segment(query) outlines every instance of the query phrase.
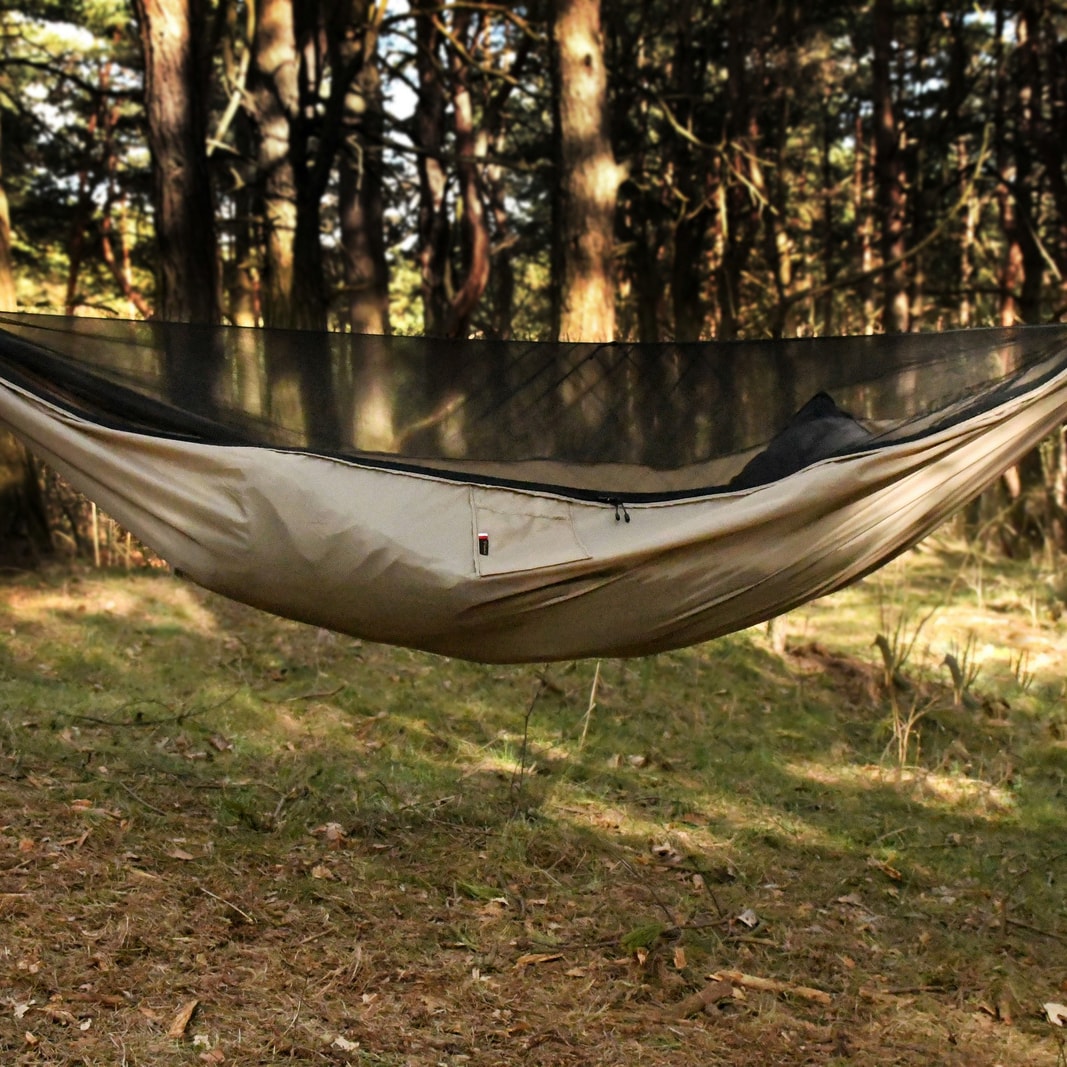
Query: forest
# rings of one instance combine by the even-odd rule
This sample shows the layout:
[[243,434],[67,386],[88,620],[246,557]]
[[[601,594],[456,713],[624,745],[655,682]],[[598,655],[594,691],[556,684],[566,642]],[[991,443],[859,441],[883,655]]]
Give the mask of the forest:
[[930,5],[901,0],[725,3],[565,0],[519,3],[344,0],[79,0],[5,5],[0,80],[3,200],[0,204],[0,305],[74,313],[453,336],[673,340],[917,330],[1055,320],[1064,310],[1067,262],[1065,9],[1050,0]]
[[[794,1067],[1065,1067],[1067,1055],[1064,799],[1067,794],[1067,450],[1062,429],[1005,474],[962,518],[848,588],[718,639],[652,655],[529,664],[474,663],[286,620],[210,593],[152,556],[10,437],[0,434],[0,1057],[21,1067],[293,1063],[432,1067]],[[851,341],[792,341],[827,367],[836,351],[887,351],[908,331],[908,353],[941,351],[943,330],[1057,322],[1067,313],[1067,5],[1061,0],[365,0],[0,0],[0,328],[8,311],[81,316],[72,335],[194,335],[214,323],[255,373],[225,375],[210,350],[201,362],[236,394],[270,392],[309,444],[330,452],[341,429],[293,383],[340,375],[330,352],[358,348],[373,371],[381,351],[433,353],[394,375],[407,406],[382,441],[436,432],[445,378],[507,384],[491,359],[511,341],[739,342],[855,335]],[[728,408],[722,453],[757,447],[766,377],[755,360],[686,394],[710,426]],[[494,462],[567,429],[548,389],[524,418],[494,422]],[[661,429],[622,374],[625,405],[604,408],[635,453]],[[625,502],[601,501],[605,526],[634,530]],[[188,385],[215,399],[206,371]]]

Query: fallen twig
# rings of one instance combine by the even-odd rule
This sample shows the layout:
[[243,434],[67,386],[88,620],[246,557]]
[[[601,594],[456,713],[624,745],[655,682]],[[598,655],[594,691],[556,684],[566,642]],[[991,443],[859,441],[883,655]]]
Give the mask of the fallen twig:
[[245,919],[250,925],[255,925],[256,919],[250,914],[229,900],[215,893],[201,885],[200,890],[206,895],[230,908]]
[[119,779],[115,778],[113,781],[117,784],[139,803],[149,810],[162,816],[166,816],[170,814],[150,803]]
[[1054,940],[1067,943],[1067,937],[1057,933],[1039,928],[1025,922],[1008,917],[1006,920],[1007,925],[1026,930],[1044,937]]
[[733,996],[734,990],[732,982],[715,978],[700,990],[684,999],[664,1014],[670,1017],[682,1019],[701,1013],[709,1007]]
[[283,704],[315,699],[326,699],[336,695],[346,688],[348,683],[344,681],[329,690],[314,690],[287,697],[272,697],[261,693],[258,698],[267,704]]
[[710,981],[721,981],[760,991],[785,994],[822,1004],[830,1004],[833,998],[824,991],[777,980],[748,975],[735,970],[721,970],[709,976]]

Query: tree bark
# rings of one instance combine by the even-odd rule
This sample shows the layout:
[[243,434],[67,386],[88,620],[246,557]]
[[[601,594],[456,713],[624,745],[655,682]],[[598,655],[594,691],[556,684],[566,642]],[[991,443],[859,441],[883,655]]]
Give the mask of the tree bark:
[[164,320],[213,322],[218,320],[218,285],[213,203],[206,161],[207,107],[207,65],[202,50],[207,34],[207,0],[134,0],[144,56],[148,140],[153,160],[154,194],[159,262],[159,313]]
[[553,27],[557,88],[554,101],[556,106],[557,216],[554,225],[556,284],[559,293],[557,335],[562,340],[611,341],[615,332],[615,295],[613,261],[615,211],[620,172],[614,158],[608,131],[607,82],[601,26],[600,0],[556,0]]
[[[0,167],[0,310],[16,310],[16,296],[9,208],[3,181],[2,167]],[[0,138],[2,138],[2,118],[0,118]]]
[[52,553],[51,533],[37,475],[37,467],[29,452],[12,434],[0,429],[0,560],[18,565],[38,562],[41,557]]
[[446,332],[449,314],[448,267],[451,236],[446,199],[447,175],[442,156],[445,136],[446,101],[441,53],[441,33],[435,21],[437,0],[412,0],[416,35],[416,64],[418,83],[418,104],[414,118],[414,140],[418,150],[417,165],[419,182],[418,237],[417,259],[420,267],[424,330],[428,336],[440,336]]
[[[697,341],[704,329],[704,311],[702,293],[704,275],[701,266],[712,216],[708,203],[707,177],[711,170],[711,161],[703,150],[698,150],[680,137],[676,137],[674,157],[678,188],[684,205],[675,225],[673,253],[671,263],[671,294],[675,341]],[[697,104],[705,93],[705,72],[708,67],[708,57],[703,49],[693,45],[691,29],[694,17],[694,0],[685,0],[678,6],[673,59],[673,77],[677,94],[676,119],[683,127],[692,128]]]
[[1015,188],[1016,210],[1019,223],[1019,238],[1022,257],[1022,285],[1020,295],[1020,316],[1025,323],[1041,322],[1041,298],[1045,264],[1038,242],[1037,204],[1040,197],[1035,172],[1035,149],[1039,143],[1040,116],[1042,92],[1038,46],[1040,19],[1039,4],[1031,1],[1024,4],[1018,20],[1016,53],[1017,65],[1016,87]]
[[[482,188],[481,168],[487,148],[486,136],[476,134],[472,99],[468,78],[467,62],[454,44],[449,48],[453,113],[460,202],[462,206],[463,277],[449,303],[448,336],[465,338],[469,331],[471,318],[489,282],[491,263],[489,229]],[[454,14],[453,31],[455,37],[469,52],[471,11],[460,9]]]
[[873,11],[874,43],[872,61],[872,84],[875,160],[876,203],[880,219],[880,240],[882,263],[886,265],[883,274],[883,328],[887,333],[908,331],[909,313],[904,256],[906,248],[905,237],[906,203],[903,160],[900,148],[900,132],[895,112],[890,71],[894,37],[893,0],[875,0]]
[[296,232],[296,182],[290,150],[290,124],[299,108],[298,61],[291,0],[258,0],[252,42],[252,60],[249,72],[249,99],[251,116],[256,131],[257,153],[256,163],[263,229],[262,313],[264,325],[287,327],[295,324],[294,295],[294,252]]
[[[384,232],[383,183],[383,115],[380,73],[376,59],[378,24],[368,25],[369,3],[360,0],[350,33],[351,39],[359,42],[359,55],[347,57],[349,64],[359,61],[360,69],[345,100],[345,133],[340,162],[339,205],[341,228],[341,241],[348,324],[354,333],[389,334],[388,277]],[[377,16],[380,23],[383,4]]]

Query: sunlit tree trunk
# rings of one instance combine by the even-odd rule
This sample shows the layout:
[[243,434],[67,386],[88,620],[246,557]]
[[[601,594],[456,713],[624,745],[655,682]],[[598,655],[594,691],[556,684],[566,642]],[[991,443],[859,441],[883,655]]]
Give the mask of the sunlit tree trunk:
[[741,283],[752,247],[751,219],[758,214],[748,185],[749,155],[755,163],[755,148],[758,126],[753,110],[753,88],[747,75],[746,60],[750,46],[752,10],[738,5],[728,7],[727,36],[728,44],[726,98],[726,111],[723,124],[723,139],[729,148],[721,163],[718,193],[719,262],[716,274],[718,309],[717,337],[729,340],[737,336],[743,317]]
[[[384,335],[390,333],[388,279],[384,233],[383,182],[383,105],[377,53],[378,34],[385,4],[353,0],[345,43],[335,48],[334,60],[342,69],[358,70],[344,100],[343,135],[339,161],[339,208],[347,322],[353,332],[368,335]],[[383,344],[368,336],[362,343],[359,375],[352,384],[348,415],[351,422],[350,437],[358,447],[384,451],[392,447],[395,433],[395,402],[388,352]]]
[[157,240],[159,249],[159,315],[168,320],[210,322],[218,319],[217,263],[213,204],[206,162],[207,96],[207,67],[203,53],[207,30],[207,0],[133,0],[144,54],[146,108],[149,146],[152,153]]
[[[10,218],[8,202],[3,182],[2,166],[0,169],[0,310],[14,310],[16,306],[16,298]],[[2,137],[2,119],[0,119],[0,137]]]
[[557,250],[555,259],[558,312],[557,336],[565,340],[613,340],[615,331],[614,218],[620,170],[614,159],[608,131],[607,84],[601,27],[600,0],[556,0],[552,31],[556,62],[557,152],[557,215],[553,227]]
[[377,5],[373,13],[367,0],[359,0],[353,7],[353,24],[348,38],[354,45],[358,42],[358,56],[343,54],[349,64],[359,61],[360,71],[345,98],[344,133],[340,159],[339,204],[341,231],[341,243],[348,324],[355,333],[389,334],[388,277],[384,232],[383,185],[383,116],[380,72],[376,57],[378,28],[385,4]]
[[296,184],[290,150],[290,123],[299,108],[298,62],[291,0],[258,0],[252,44],[252,61],[249,74],[249,97],[257,147],[256,170],[263,226],[262,307],[263,322],[269,326],[290,326],[296,321],[293,300],[294,274],[294,249],[296,233]]

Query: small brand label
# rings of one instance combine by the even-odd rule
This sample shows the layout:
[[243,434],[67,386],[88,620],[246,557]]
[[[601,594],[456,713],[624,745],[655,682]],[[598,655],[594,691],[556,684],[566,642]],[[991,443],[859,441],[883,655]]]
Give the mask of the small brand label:
[[488,533],[478,533],[478,547],[479,555],[484,557],[489,555],[489,537]]

